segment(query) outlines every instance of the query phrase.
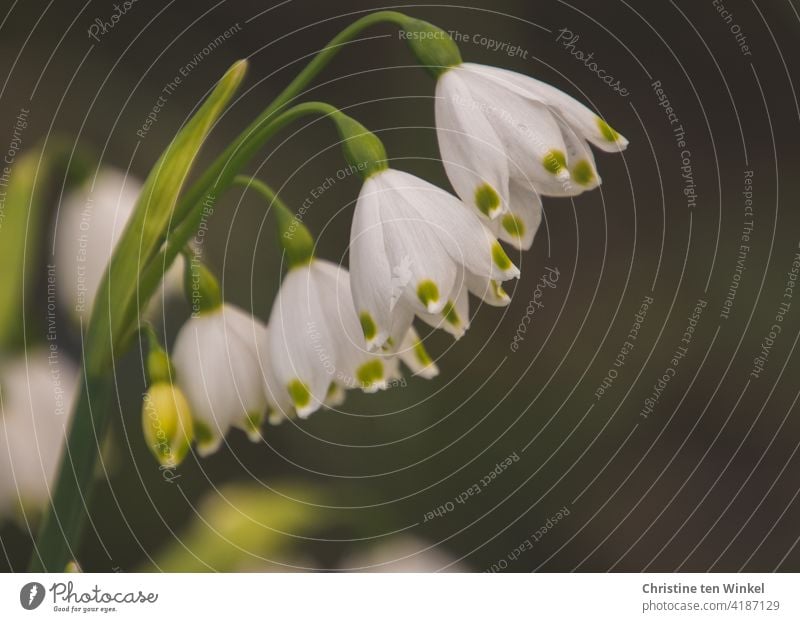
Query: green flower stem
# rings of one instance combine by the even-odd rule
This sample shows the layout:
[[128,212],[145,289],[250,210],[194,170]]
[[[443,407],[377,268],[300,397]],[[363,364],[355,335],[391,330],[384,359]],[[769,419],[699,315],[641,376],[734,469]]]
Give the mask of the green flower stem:
[[306,265],[312,260],[316,242],[310,232],[269,186],[260,180],[246,176],[236,176],[232,184],[256,191],[265,201],[275,214],[279,243],[285,252],[287,263],[290,268],[295,266]]
[[[379,23],[392,23],[402,28],[413,27],[418,21],[402,13],[394,11],[378,11],[358,19],[336,35],[262,112],[216,159],[193,185],[187,190],[177,206],[171,221],[167,244],[151,262],[144,272],[139,293],[138,303],[127,310],[129,326],[134,322],[137,309],[146,304],[157,288],[164,274],[195,234],[202,218],[202,204],[207,200],[215,202],[232,183],[234,178],[249,162],[258,150],[279,130],[296,119],[312,113],[333,115],[340,112],[335,107],[315,102],[297,105],[284,112],[280,111],[299,96],[336,55],[342,47],[363,31]],[[131,327],[125,340],[125,345],[135,332]]]
[[274,204],[278,208],[290,211],[286,205],[273,189],[264,182],[256,178],[249,177],[245,175],[239,175],[233,179],[232,185],[254,190],[270,205]]
[[[203,214],[202,210],[194,209],[183,220],[170,234],[165,245],[144,270],[140,283],[138,303],[133,305],[128,310],[128,315],[131,321],[135,320],[137,310],[145,305],[158,287],[165,273],[178,255],[184,252],[199,227]],[[256,148],[263,146],[276,133],[296,120],[311,115],[347,118],[335,106],[322,102],[307,102],[296,105],[276,116],[271,122],[260,130],[259,135],[261,142]],[[232,173],[224,189],[231,186],[239,172],[248,162],[241,162],[235,171],[232,166],[227,170]],[[221,186],[208,192],[216,200],[220,199],[217,192],[222,192]],[[134,335],[135,331],[132,327],[128,334],[129,338]]]
[[179,224],[208,195],[218,196],[229,186],[233,179],[252,158],[271,133],[272,120],[282,109],[303,92],[311,82],[337,54],[343,45],[351,41],[364,30],[379,23],[392,23],[403,28],[413,20],[409,16],[393,11],[380,11],[360,18],[336,35],[309,63],[276,98],[226,149],[187,192],[176,210],[174,224]]

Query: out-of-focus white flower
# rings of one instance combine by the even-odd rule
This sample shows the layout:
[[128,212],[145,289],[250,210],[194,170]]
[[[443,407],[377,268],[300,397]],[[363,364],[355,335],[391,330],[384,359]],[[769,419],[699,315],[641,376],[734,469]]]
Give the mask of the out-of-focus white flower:
[[441,73],[436,86],[436,119],[438,140],[446,172],[458,195],[481,214],[492,221],[492,230],[502,239],[522,249],[529,248],[541,220],[541,201],[538,195],[573,196],[598,186],[601,181],[589,143],[608,153],[624,150],[629,142],[608,125],[606,121],[573,98],[555,87],[516,72],[472,63],[460,63]]
[[405,572],[422,573],[445,572],[466,572],[470,570],[449,554],[436,545],[417,538],[405,536],[397,536],[344,559],[338,568],[343,571],[384,572]]
[[467,297],[469,291],[491,304],[502,305],[509,301],[499,282],[520,276],[518,271],[494,236],[460,200],[426,181],[402,171],[387,169],[367,177],[357,201],[351,232],[350,259],[353,299],[368,347],[372,349],[384,346],[391,335],[405,335],[415,314],[427,322],[445,328],[457,336],[462,335],[469,322]]
[[171,356],[176,371],[177,383],[188,399],[194,421],[194,429],[198,452],[202,456],[209,455],[218,449],[229,428],[233,426],[242,428],[254,442],[261,438],[259,428],[266,413],[268,402],[264,389],[258,354],[258,343],[266,329],[261,322],[248,313],[230,304],[221,304],[212,309],[202,311],[191,317],[179,331]]
[[36,350],[8,361],[0,365],[0,516],[10,514],[21,507],[26,511],[39,511],[48,502],[68,432],[73,400],[76,394],[78,377],[77,370],[69,360],[58,356],[50,356],[44,351]]
[[286,275],[274,303],[270,318],[266,354],[271,362],[278,385],[288,398],[299,416],[304,418],[323,406],[342,389],[359,388],[367,392],[373,392],[387,387],[390,380],[398,376],[397,362],[394,358],[371,353],[364,348],[359,321],[353,308],[349,274],[346,270],[326,260],[310,259],[307,263],[293,266]]
[[[59,301],[75,318],[89,318],[97,291],[106,271],[112,253],[132,213],[142,189],[141,181],[113,167],[105,167],[99,171],[95,178],[89,178],[84,185],[66,195],[60,206],[55,234],[56,294]],[[159,290],[153,299],[158,299],[178,292],[181,284],[181,270],[182,258],[179,257],[165,276],[163,291]]]

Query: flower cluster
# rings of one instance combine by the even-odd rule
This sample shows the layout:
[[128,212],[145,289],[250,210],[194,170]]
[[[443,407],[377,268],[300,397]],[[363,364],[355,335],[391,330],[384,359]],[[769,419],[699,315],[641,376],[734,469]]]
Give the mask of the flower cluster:
[[[266,324],[244,310],[224,301],[215,277],[195,259],[185,262],[185,287],[196,310],[177,335],[170,357],[151,338],[150,383],[143,410],[144,435],[161,463],[180,461],[194,441],[201,456],[217,451],[231,426],[242,429],[254,442],[260,439],[263,421],[277,423],[340,405],[347,390],[374,392],[388,388],[401,375],[400,362],[422,378],[433,378],[439,371],[414,327],[415,319],[461,338],[470,326],[470,294],[491,306],[505,306],[510,300],[503,283],[521,276],[504,245],[518,252],[530,248],[542,219],[542,196],[573,197],[602,183],[591,146],[607,152],[623,151],[628,142],[597,114],[555,87],[512,71],[463,62],[454,41],[434,26],[408,18],[403,28],[427,35],[406,37],[412,50],[436,78],[435,118],[442,163],[455,195],[411,174],[391,167],[382,142],[358,122],[327,104],[310,102],[305,109],[326,113],[338,127],[346,160],[364,178],[352,220],[348,269],[315,256],[312,236],[262,181],[247,182],[263,195],[274,212],[288,268]],[[60,270],[75,270],[78,289],[60,291],[73,309],[89,306],[103,274],[84,270],[104,263],[133,207],[140,188],[120,173],[106,170],[93,181],[93,188],[66,200],[58,246]]]
[[470,325],[469,293],[493,307],[510,303],[502,283],[521,275],[500,242],[519,250],[529,249],[542,218],[541,196],[574,196],[601,183],[589,143],[607,151],[621,151],[628,143],[599,117],[563,92],[533,79],[508,71],[458,62],[438,74],[436,102],[437,131],[444,165],[457,197],[414,175],[389,167],[383,145],[374,134],[338,110],[331,115],[341,134],[345,156],[355,170],[363,171],[364,181],[355,208],[350,237],[350,270],[314,256],[314,241],[309,232],[262,182],[249,180],[271,202],[289,270],[274,301],[268,327],[241,309],[222,302],[216,282],[202,266],[205,307],[180,330],[173,352],[177,382],[190,405],[199,452],[204,455],[216,450],[230,427],[239,427],[257,441],[262,420],[277,423],[338,405],[349,388],[372,392],[387,388],[400,375],[399,360],[417,375],[432,379],[439,371],[413,327],[415,317],[460,339]]
[[[48,544],[64,536],[67,551],[76,545],[86,508],[82,500],[97,465],[96,440],[86,430],[103,431],[114,393],[114,363],[131,345],[139,331],[148,335],[147,388],[141,410],[144,440],[165,469],[178,465],[194,447],[200,457],[217,451],[231,428],[240,428],[252,441],[260,441],[262,424],[309,417],[318,410],[340,406],[348,389],[371,393],[387,389],[401,376],[401,364],[420,378],[433,379],[440,371],[413,325],[417,320],[460,339],[470,327],[470,294],[493,307],[511,302],[503,283],[521,276],[506,249],[529,250],[543,216],[542,196],[573,197],[602,183],[591,147],[608,152],[621,152],[628,144],[605,120],[557,88],[511,71],[463,62],[455,42],[440,28],[394,11],[380,11],[360,19],[337,36],[200,176],[193,173],[200,149],[244,78],[247,61],[235,62],[177,134],[142,184],[120,171],[103,167],[66,195],[59,208],[54,240],[58,300],[82,326],[82,382],[65,360],[55,374],[49,355],[33,350],[22,360],[0,350],[0,512],[40,507],[50,498],[53,506],[39,538],[43,553],[32,569],[64,569],[64,552]],[[363,28],[384,20],[400,26],[413,53],[436,79],[435,117],[441,160],[454,194],[413,175],[392,167],[381,140],[354,119],[323,102],[292,103],[340,47]],[[316,256],[316,245],[309,231],[261,180],[235,177],[269,138],[302,115],[322,113],[337,125],[346,161],[363,179],[351,224],[349,269]],[[272,306],[268,323],[225,301],[215,276],[192,254],[191,242],[220,193],[236,183],[253,188],[265,198],[274,214],[288,269]],[[140,320],[151,301],[177,290],[183,262],[184,287],[194,309],[167,352],[150,326]],[[32,198],[35,176],[14,175],[18,198]],[[18,305],[11,296],[2,316],[24,315],[24,295]],[[50,493],[59,460],[62,469],[55,494]],[[23,347],[8,338],[0,341],[3,349]],[[23,262],[28,249],[9,247]],[[80,392],[69,427],[73,393]],[[65,176],[74,185],[85,172]]]

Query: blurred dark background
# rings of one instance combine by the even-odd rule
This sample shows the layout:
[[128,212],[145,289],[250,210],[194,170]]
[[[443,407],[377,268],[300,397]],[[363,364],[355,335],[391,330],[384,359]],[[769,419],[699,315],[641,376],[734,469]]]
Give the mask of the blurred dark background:
[[[269,546],[231,547],[222,553],[223,569],[280,569],[264,559],[311,568],[335,568],[397,531],[472,570],[800,570],[797,394],[800,300],[794,300],[760,379],[749,375],[779,305],[800,237],[797,215],[800,113],[797,92],[799,15],[790,1],[725,0],[732,22],[710,2],[666,2],[497,0],[481,2],[391,5],[468,37],[460,46],[465,59],[534,75],[589,103],[631,141],[623,157],[596,153],[603,187],[576,199],[545,199],[546,220],[531,251],[514,259],[523,270],[507,309],[479,308],[466,337],[456,343],[442,332],[425,341],[443,371],[435,381],[410,379],[407,386],[374,397],[352,393],[340,412],[318,413],[306,422],[265,429],[265,443],[251,444],[236,431],[225,448],[209,459],[187,458],[176,483],[165,482],[141,437],[139,410],[143,384],[137,352],[127,357],[120,369],[121,403],[106,450],[111,480],[99,484],[93,503],[93,521],[79,557],[85,570],[135,570],[160,566],[165,550],[178,551],[215,501],[236,515],[236,500],[226,503],[226,484],[246,485],[247,495],[273,495],[303,516],[280,527],[270,524],[269,503],[255,530],[278,530]],[[232,61],[246,56],[251,66],[244,87],[203,150],[205,164],[251,121],[328,40],[363,12],[384,7],[375,2],[188,2],[138,2],[97,42],[86,34],[93,21],[114,14],[112,2],[6,3],[0,14],[0,134],[9,133],[21,107],[30,108],[26,146],[51,135],[64,134],[103,161],[144,176],[188,115]],[[343,49],[305,96],[342,106],[382,137],[396,166],[450,188],[439,161],[433,126],[433,80],[419,68],[392,26],[384,24]],[[272,225],[258,199],[231,190],[211,221],[205,257],[224,281],[225,297],[266,320],[281,274]],[[323,122],[283,132],[249,168],[277,188],[290,206],[299,206],[312,190],[343,167],[333,127]],[[345,261],[357,178],[337,182],[309,211],[305,222],[320,239],[320,256]],[[728,320],[719,316],[736,268],[744,215],[744,176],[753,170],[754,230],[742,279]],[[135,135],[165,85],[213,39],[238,23],[238,31],[193,69],[166,103],[145,139]],[[647,419],[639,414],[679,343],[699,298],[708,301],[685,358]],[[696,205],[687,204],[680,151],[651,83],[660,80],[684,127],[697,196]],[[594,392],[611,368],[645,295],[654,298],[638,340],[612,385],[599,401]],[[515,353],[509,348],[538,282],[549,265],[561,273]],[[555,39],[563,27],[580,36],[576,45],[630,90],[627,98],[614,92]],[[5,569],[24,569],[32,546],[26,529],[8,523],[1,531]],[[453,502],[511,454],[519,458],[477,496]],[[474,33],[521,47],[527,54],[511,56],[471,41]],[[186,304],[168,308],[168,341],[189,313]],[[62,343],[78,357],[77,340],[62,330]],[[731,25],[739,24],[751,55],[744,54]],[[425,514],[450,503],[454,509],[425,522]]]

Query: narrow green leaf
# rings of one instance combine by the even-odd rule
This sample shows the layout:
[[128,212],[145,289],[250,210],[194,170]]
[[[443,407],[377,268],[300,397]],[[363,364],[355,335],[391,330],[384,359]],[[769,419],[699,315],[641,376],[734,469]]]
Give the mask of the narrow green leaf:
[[200,109],[178,134],[154,166],[146,181],[132,216],[122,235],[113,255],[108,272],[99,289],[87,338],[87,373],[104,373],[110,363],[114,338],[121,338],[131,323],[135,322],[137,310],[137,289],[142,270],[160,249],[179,197],[198,154],[209,132],[242,81],[248,63],[242,60],[232,66]]
[[198,153],[210,130],[243,79],[247,61],[239,61],[230,68],[206,101],[175,138],[151,171],[130,220],[113,254],[108,271],[99,289],[91,317],[84,348],[84,374],[65,452],[61,462],[52,502],[40,529],[30,567],[32,571],[61,571],[79,546],[82,529],[87,517],[94,474],[97,464],[99,439],[103,438],[112,410],[116,405],[115,380],[112,375],[114,354],[120,354],[118,342],[136,319],[136,304],[140,273],[150,258],[159,252],[177,200]]

